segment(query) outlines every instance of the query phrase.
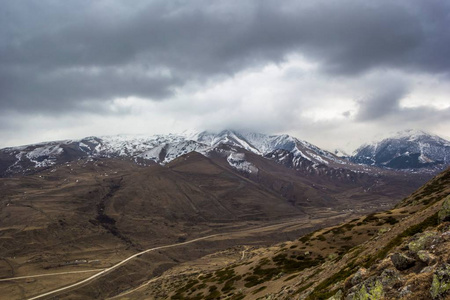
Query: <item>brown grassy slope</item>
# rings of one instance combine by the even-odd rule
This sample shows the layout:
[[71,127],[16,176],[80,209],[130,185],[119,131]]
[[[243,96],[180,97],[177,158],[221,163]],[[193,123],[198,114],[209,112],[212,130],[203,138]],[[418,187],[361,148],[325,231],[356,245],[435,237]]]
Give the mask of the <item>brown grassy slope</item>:
[[[42,267],[48,262],[57,265],[59,261],[69,260],[72,253],[81,253],[85,250],[104,248],[137,250],[143,247],[168,243],[217,230],[217,226],[235,226],[232,222],[244,222],[261,219],[265,220],[301,214],[282,198],[276,195],[260,190],[258,186],[237,174],[217,166],[202,156],[191,155],[184,158],[197,166],[195,173],[176,170],[176,163],[173,169],[158,165],[142,168],[129,161],[104,159],[92,161],[82,160],[43,171],[34,175],[0,179],[0,256],[10,258],[22,256],[28,259],[38,256],[43,260]],[[0,274],[2,278],[8,274]]]
[[[437,225],[435,213],[441,209],[444,198],[450,194],[450,169],[436,177],[410,196],[406,198],[393,209],[380,213],[371,214],[334,227],[323,229],[302,237],[298,240],[267,248],[248,249],[242,256],[236,254],[234,259],[227,259],[224,267],[199,269],[194,275],[182,274],[178,276],[162,276],[157,280],[121,299],[265,299],[270,296],[274,299],[327,299],[341,290],[345,295],[361,288],[358,284],[366,284],[370,289],[370,281],[380,277],[384,269],[392,269],[398,280],[383,287],[383,295],[389,299],[402,298],[397,289],[401,287],[411,290],[405,299],[431,299],[430,289],[433,270],[420,273],[426,265],[418,261],[415,268],[404,271],[396,270],[389,258],[392,253],[400,251],[417,234],[426,230],[433,230]],[[442,261],[448,260],[448,242],[443,242],[436,245],[435,255]],[[364,271],[361,281],[351,279],[359,269]],[[184,269],[189,269],[189,263]],[[406,288],[408,284],[414,286]]]

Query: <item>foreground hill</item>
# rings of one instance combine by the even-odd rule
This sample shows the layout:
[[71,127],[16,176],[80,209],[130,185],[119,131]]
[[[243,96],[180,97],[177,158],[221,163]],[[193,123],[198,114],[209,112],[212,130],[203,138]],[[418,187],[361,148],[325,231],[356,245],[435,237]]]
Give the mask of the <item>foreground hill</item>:
[[114,299],[448,299],[450,293],[450,169],[437,176],[420,189],[403,200],[394,209],[361,217],[339,225],[319,230],[292,241],[285,242],[268,248],[248,247],[234,248],[182,265],[163,274],[136,288],[123,293]]

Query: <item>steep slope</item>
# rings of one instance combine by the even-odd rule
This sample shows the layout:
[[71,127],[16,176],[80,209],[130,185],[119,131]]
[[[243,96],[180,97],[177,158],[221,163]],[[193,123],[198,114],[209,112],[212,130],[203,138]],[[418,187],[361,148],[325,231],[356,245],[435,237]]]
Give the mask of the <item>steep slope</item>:
[[[203,132],[193,137],[197,141],[208,144],[214,149],[220,145],[226,145],[244,149],[248,151],[277,161],[295,168],[299,167],[302,161],[308,161],[310,164],[317,165],[323,164],[336,166],[337,165],[345,166],[352,165],[347,161],[342,159],[327,151],[321,149],[307,142],[288,135],[268,135],[257,133],[239,133],[229,130],[225,130],[217,134],[212,134],[207,132]],[[286,154],[290,156],[287,162]]]
[[357,149],[351,159],[352,162],[396,169],[408,169],[434,167],[446,167],[450,162],[450,142],[437,136],[426,133],[422,131],[407,130],[399,133],[394,137],[385,139],[376,143],[364,145]]
[[[371,214],[336,226],[318,230],[298,239],[269,247],[241,247],[206,257],[195,262],[187,263],[158,277],[117,299],[153,299],[157,298],[170,299],[346,299],[449,299],[450,290],[450,168],[436,177],[414,193],[400,202],[395,208],[384,212]],[[207,261],[220,267],[203,267]],[[193,268],[195,272],[190,274],[186,271]]]

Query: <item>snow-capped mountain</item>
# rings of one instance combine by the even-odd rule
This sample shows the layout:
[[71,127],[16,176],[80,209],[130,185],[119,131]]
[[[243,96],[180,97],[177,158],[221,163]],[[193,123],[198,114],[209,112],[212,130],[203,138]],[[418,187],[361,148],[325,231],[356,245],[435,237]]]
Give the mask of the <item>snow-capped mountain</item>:
[[42,143],[24,146],[7,148],[0,150],[0,174],[17,173],[25,173],[36,168],[46,167],[75,160],[82,158],[93,157],[104,157],[108,158],[123,157],[134,159],[136,162],[145,161],[154,161],[163,164],[168,162],[184,154],[194,151],[206,150],[207,146],[192,140],[188,140],[183,136],[168,134],[170,135],[138,136],[133,136],[123,135],[99,137],[89,137],[79,140],[70,140]]
[[[251,173],[255,173],[255,169],[244,161],[241,155],[236,155],[240,148],[253,153],[275,161],[289,168],[295,169],[312,170],[317,170],[319,166],[333,167],[337,168],[341,167],[348,168],[351,163],[313,145],[307,142],[288,135],[269,135],[258,133],[240,133],[228,130],[224,130],[218,134],[203,132],[194,137],[198,142],[209,145],[209,149],[203,153],[208,156],[212,152],[224,152],[228,155],[227,160],[232,167]],[[221,145],[231,146],[231,150],[217,149]],[[236,165],[236,157],[240,157],[240,163]]]
[[35,170],[84,158],[120,158],[131,159],[140,164],[158,163],[164,165],[181,156],[193,151],[209,156],[218,153],[227,160],[230,166],[241,171],[254,174],[257,170],[246,159],[245,151],[273,160],[287,167],[298,170],[311,170],[327,167],[336,169],[341,168],[357,170],[365,170],[366,167],[356,165],[361,164],[401,169],[427,167],[450,163],[450,142],[438,137],[421,132],[414,131],[408,131],[389,139],[374,144],[361,146],[351,158],[352,163],[345,158],[319,148],[307,142],[288,135],[270,135],[258,133],[241,133],[230,130],[225,130],[219,133],[199,132],[187,134],[176,134],[145,136],[127,135],[96,137],[89,137],[78,140],[55,141],[17,147],[4,148],[0,150],[0,177],[10,174],[27,173]]
[[217,134],[204,131],[192,134],[176,134],[145,136],[133,136],[123,135],[100,137],[89,137],[79,140],[71,140],[52,142],[16,147],[7,148],[0,150],[0,174],[26,173],[28,171],[88,157],[103,157],[112,158],[117,157],[130,158],[140,163],[152,161],[161,164],[165,164],[184,154],[195,151],[207,156],[216,151],[223,145],[229,146],[229,153],[225,153],[231,166],[236,168],[244,166],[247,171],[251,169],[247,163],[243,161],[243,155],[237,154],[244,150],[272,159],[292,168],[297,168],[305,164],[314,166],[319,165],[345,165],[349,162],[340,158],[307,142],[288,135],[269,135],[258,133],[241,133],[229,130],[225,130]]
[[397,169],[405,169],[431,167],[442,165],[448,165],[450,162],[450,142],[435,135],[432,135],[422,131],[414,130],[407,130],[398,133],[391,138],[387,138],[375,143],[363,145],[355,151],[351,159],[352,162]]

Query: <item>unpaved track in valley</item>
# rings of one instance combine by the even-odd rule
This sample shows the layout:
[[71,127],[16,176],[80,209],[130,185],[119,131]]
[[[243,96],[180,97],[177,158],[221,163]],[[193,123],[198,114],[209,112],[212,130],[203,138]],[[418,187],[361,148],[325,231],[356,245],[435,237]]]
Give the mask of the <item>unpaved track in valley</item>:
[[41,274],[24,276],[7,278],[0,279],[0,282],[7,281],[19,280],[24,279],[40,277],[51,276],[65,275],[72,274],[85,273],[92,272],[96,272],[104,270],[105,269],[91,269],[93,270],[89,270],[71,271],[55,273]]
[[[214,238],[214,237],[231,238],[237,235],[238,237],[243,235],[255,233],[272,229],[280,229],[294,223],[297,226],[309,224],[313,223],[309,220],[303,217],[303,218],[287,221],[275,224],[244,229],[244,230],[236,232],[220,233],[197,238],[189,241],[156,247],[145,250],[135,254],[119,262],[108,268],[104,269],[98,273],[80,281],[39,295],[34,296],[28,299],[29,300],[39,299],[72,289],[81,286],[101,277],[123,265],[135,258],[149,252],[186,245],[199,241]],[[47,275],[43,274],[41,275],[29,275],[36,277]],[[335,216],[341,216],[345,214],[339,214]],[[9,278],[9,280],[13,280],[15,278]],[[142,287],[142,285],[136,288],[138,289]],[[27,277],[26,275],[21,277]],[[127,294],[131,291],[128,291]]]
[[207,239],[218,236],[224,234],[216,234],[194,239],[190,241],[168,245],[151,248],[135,254],[104,270],[81,281],[64,287],[29,298],[28,300],[32,300],[41,298],[55,294],[64,291],[80,286],[93,280],[100,277],[124,264],[140,255],[153,251],[158,250],[184,245]]

